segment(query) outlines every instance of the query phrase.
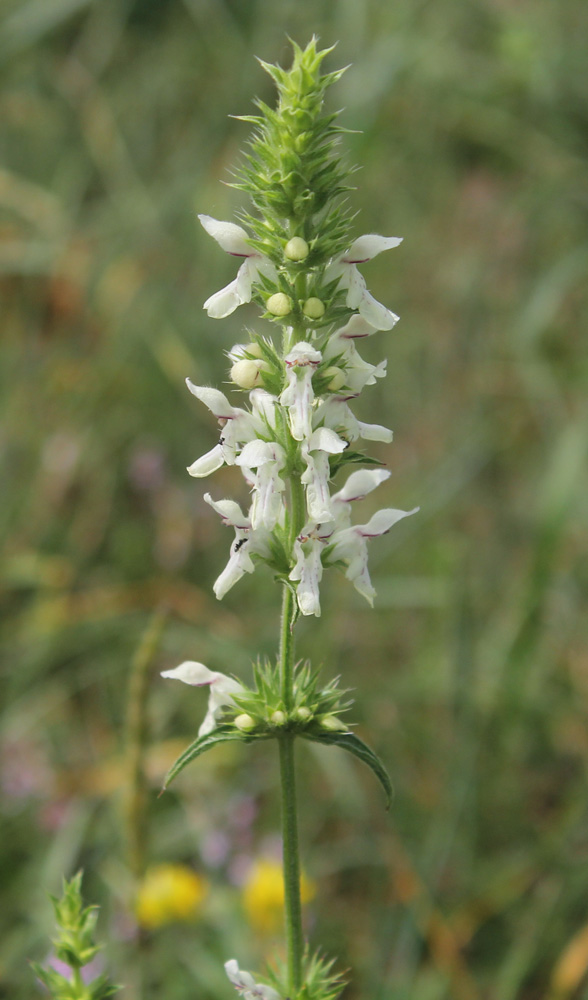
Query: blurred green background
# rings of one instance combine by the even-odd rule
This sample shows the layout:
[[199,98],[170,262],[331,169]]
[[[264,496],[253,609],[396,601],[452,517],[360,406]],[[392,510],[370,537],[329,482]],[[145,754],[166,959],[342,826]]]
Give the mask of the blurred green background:
[[[395,331],[371,339],[367,360],[389,356],[389,378],[364,394],[361,416],[395,427],[395,443],[378,451],[394,473],[373,504],[422,509],[370,551],[378,599],[373,613],[341,576],[325,575],[322,620],[301,623],[299,649],[356,691],[359,732],[382,754],[392,774],[397,796],[388,816],[372,777],[334,750],[299,750],[304,867],[317,893],[307,909],[310,936],[354,970],[347,996],[394,1000],[557,1000],[588,997],[588,847],[587,400],[588,145],[587,4],[576,0],[3,0],[0,33],[0,205],[2,540],[3,707],[0,722],[1,836],[0,996],[27,1000],[37,992],[27,961],[46,956],[52,919],[46,893],[83,865],[87,900],[101,904],[100,934],[111,941],[107,962],[129,998],[228,997],[222,962],[235,955],[245,968],[260,968],[277,935],[246,906],[254,865],[276,855],[277,770],[270,746],[207,755],[162,800],[156,797],[166,765],[194,734],[205,710],[205,696],[159,680],[158,671],[190,657],[246,678],[252,657],[275,651],[279,595],[268,574],[245,578],[219,605],[211,585],[225,563],[231,539],[201,495],[243,497],[243,484],[231,468],[204,485],[189,479],[184,467],[215,443],[217,425],[185,390],[183,379],[223,386],[227,350],[257,318],[247,306],[223,322],[208,319],[200,303],[234,275],[234,264],[198,227],[197,211],[229,220],[242,201],[225,185],[248,132],[231,114],[250,113],[254,95],[273,101],[271,85],[253,57],[288,63],[288,34],[304,45],[315,31],[325,45],[340,41],[326,68],[354,64],[331,95],[332,107],[343,107],[349,162],[357,162],[357,231],[405,236],[402,246],[363,268],[373,294],[403,316]],[[130,666],[155,610],[168,609],[161,640],[148,659],[148,801],[142,825],[148,864],[176,861],[196,871],[208,888],[195,919],[135,934],[125,836],[125,720]]]

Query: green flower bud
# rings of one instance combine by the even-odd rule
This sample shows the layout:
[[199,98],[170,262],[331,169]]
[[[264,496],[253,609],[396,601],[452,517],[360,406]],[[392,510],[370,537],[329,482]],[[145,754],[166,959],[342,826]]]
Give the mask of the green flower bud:
[[303,308],[303,312],[308,318],[316,320],[321,318],[325,312],[325,307],[323,302],[319,299],[315,297],[311,297],[305,301]]
[[238,716],[234,719],[234,723],[238,729],[244,732],[248,732],[255,728],[257,723],[249,714],[243,713]]
[[284,254],[290,261],[302,261],[309,255],[309,245],[302,237],[294,237],[289,240],[284,249]]
[[252,389],[262,384],[261,373],[262,370],[267,370],[269,366],[263,362],[250,359],[243,359],[238,361],[232,366],[230,374],[231,380],[244,389]]
[[336,391],[340,389],[345,385],[346,379],[345,373],[342,369],[332,366],[322,372],[323,377],[328,379],[327,388],[333,391]]
[[292,309],[292,302],[289,296],[282,292],[278,292],[269,297],[266,303],[266,310],[274,316],[281,317],[288,315]]
[[308,721],[312,716],[312,712],[308,708],[304,706],[299,706],[296,710],[294,714],[299,721],[304,722]]
[[331,732],[349,732],[348,727],[337,717],[333,715],[327,715],[320,721],[321,728]]
[[280,710],[277,710],[272,713],[270,721],[277,726],[282,726],[286,721],[286,717],[285,713]]
[[247,353],[255,358],[263,358],[263,353],[259,343],[254,341],[246,345],[245,349]]

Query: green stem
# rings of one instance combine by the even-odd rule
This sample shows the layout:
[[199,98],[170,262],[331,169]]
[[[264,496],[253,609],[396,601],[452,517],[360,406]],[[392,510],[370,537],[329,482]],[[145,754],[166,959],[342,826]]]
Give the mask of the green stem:
[[[300,886],[300,865],[298,839],[297,810],[294,758],[294,735],[286,730],[278,741],[279,749],[282,808],[283,864],[285,913],[285,923],[288,957],[288,980],[290,997],[294,1000],[302,986],[302,963],[304,946]],[[296,598],[291,588],[285,585],[283,595],[280,642],[280,671],[281,691],[286,713],[291,711],[294,701],[294,676],[295,642],[293,631]],[[290,547],[292,548],[305,520],[305,497],[299,474],[291,474],[290,479]]]
[[288,983],[291,1000],[295,1000],[302,984],[302,963],[304,947],[300,890],[300,864],[299,857],[294,756],[294,736],[285,732],[278,742],[279,747],[282,802],[283,868],[285,899],[285,923],[288,957]]
[[[288,987],[291,1000],[295,1000],[302,986],[302,967],[304,946],[300,884],[300,872],[294,754],[294,734],[285,730],[278,740],[280,765],[285,921],[288,960]],[[279,661],[281,694],[286,714],[291,712],[294,702],[294,650],[295,644],[293,629],[296,613],[296,598],[290,586],[284,586],[281,621]],[[289,523],[289,551],[293,552],[294,544],[304,525],[306,518],[305,492],[298,467],[299,456],[298,451],[289,476],[290,498]],[[303,323],[294,321],[291,331],[284,327],[283,336],[284,355],[291,349],[294,341],[304,337]],[[300,275],[296,283],[296,291],[298,299],[305,297],[306,275]],[[297,442],[292,443],[298,449]]]

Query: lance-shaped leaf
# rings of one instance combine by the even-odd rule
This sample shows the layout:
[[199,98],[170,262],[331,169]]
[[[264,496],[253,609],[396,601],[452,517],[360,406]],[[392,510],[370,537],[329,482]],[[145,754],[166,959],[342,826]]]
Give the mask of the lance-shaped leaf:
[[309,730],[304,730],[299,735],[305,739],[319,743],[338,746],[348,751],[366,764],[373,772],[378,779],[386,795],[386,809],[390,808],[393,795],[393,789],[390,777],[383,762],[373,750],[358,737],[352,733],[326,731],[320,732]]
[[185,767],[198,757],[213,747],[222,743],[239,741],[249,743],[257,739],[269,738],[269,733],[247,734],[232,725],[222,725],[199,737],[189,745],[186,749],[176,760],[169,770],[164,780],[162,792],[166,790],[172,782]]

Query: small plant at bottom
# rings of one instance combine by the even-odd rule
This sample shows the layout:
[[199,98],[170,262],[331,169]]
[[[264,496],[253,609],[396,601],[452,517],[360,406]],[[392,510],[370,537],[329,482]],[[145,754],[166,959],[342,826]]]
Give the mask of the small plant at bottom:
[[99,972],[94,976],[93,963],[102,947],[94,942],[94,932],[98,911],[96,906],[84,907],[81,892],[82,874],[81,870],[69,881],[64,879],[61,899],[51,896],[54,909],[58,933],[53,942],[54,952],[44,965],[33,961],[31,966],[38,979],[48,989],[53,1000],[103,1000],[117,992],[120,987],[111,983],[106,974]]

